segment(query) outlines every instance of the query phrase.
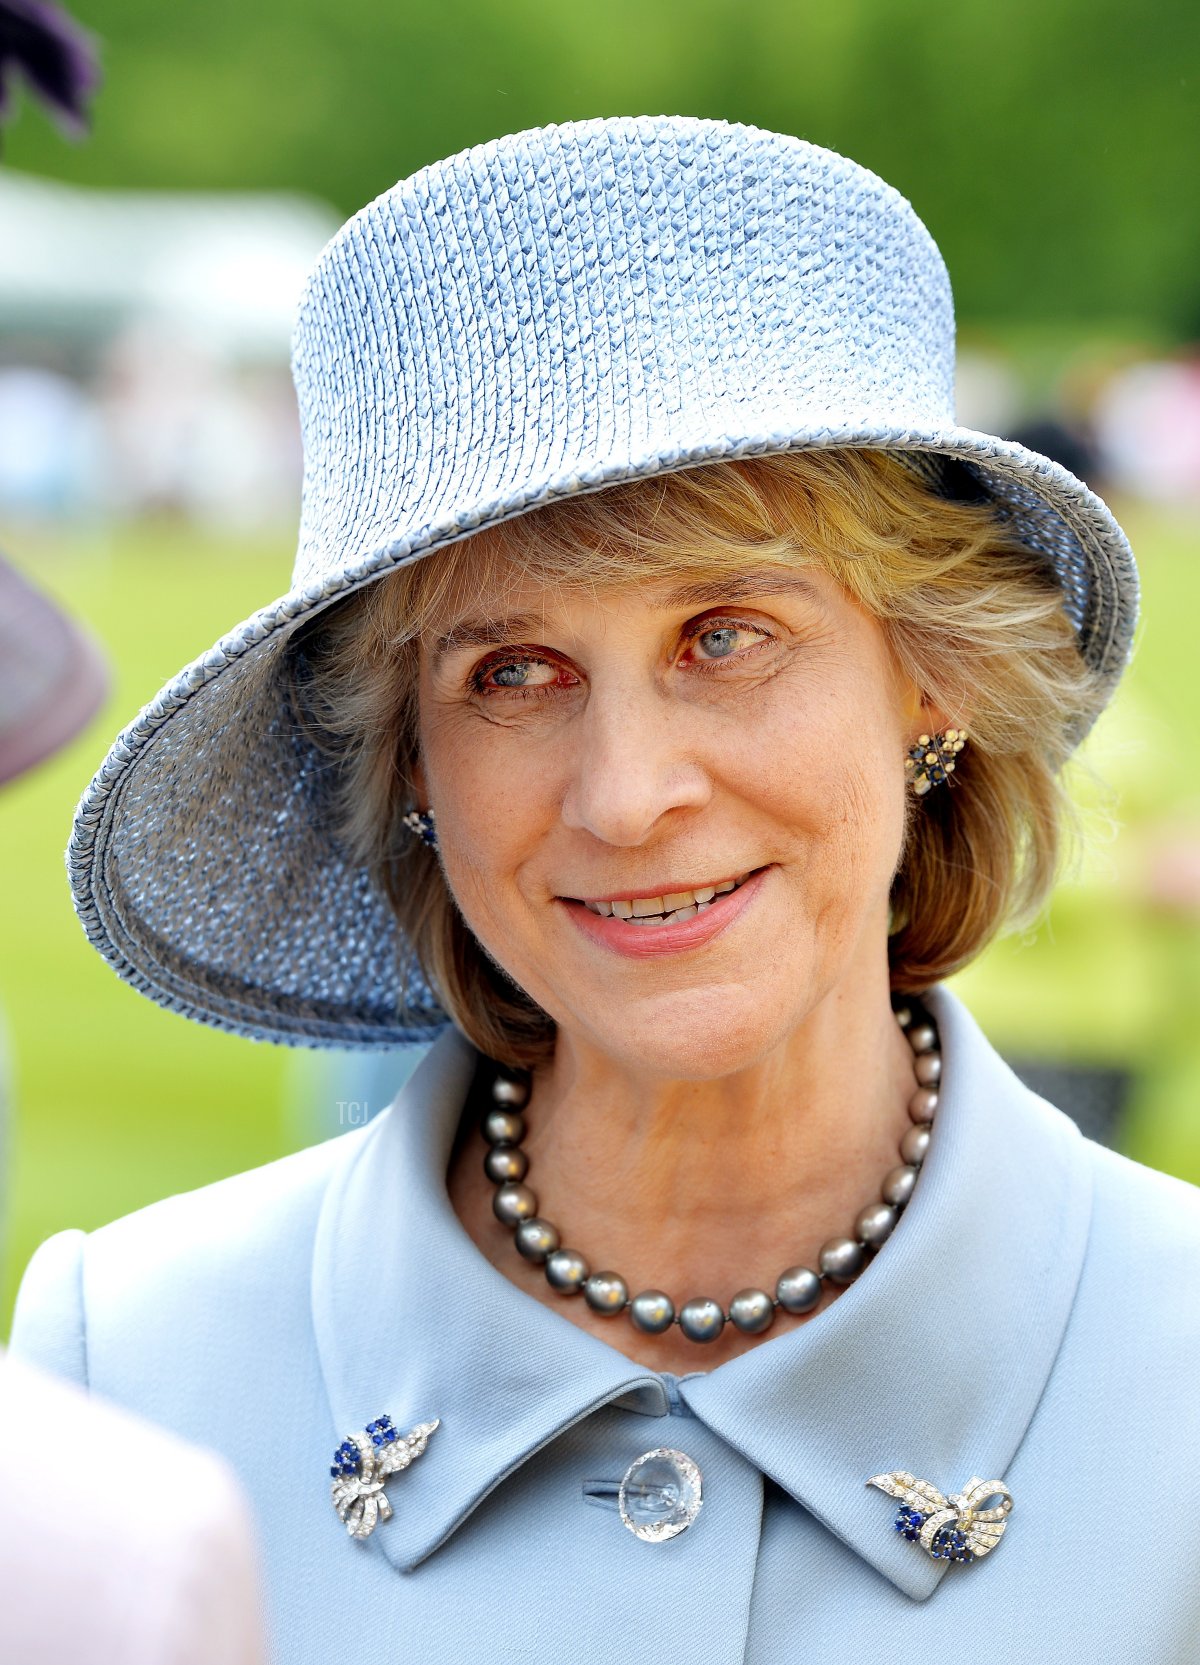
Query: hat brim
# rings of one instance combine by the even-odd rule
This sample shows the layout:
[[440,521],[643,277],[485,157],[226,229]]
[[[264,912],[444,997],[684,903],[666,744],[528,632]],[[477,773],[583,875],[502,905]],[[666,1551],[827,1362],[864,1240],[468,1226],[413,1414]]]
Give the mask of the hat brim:
[[[293,627],[369,583],[482,529],[574,495],[723,460],[843,446],[959,460],[1011,515],[1017,532],[1051,562],[1084,657],[1111,690],[1128,659],[1137,612],[1139,584],[1129,542],[1104,502],[1059,464],[1014,442],[963,428],[892,431],[822,428],[819,434],[703,435],[665,455],[605,458],[569,475],[531,480],[517,497],[461,505],[450,520],[396,530],[393,537],[354,554],[319,581],[287,592],[237,626],[167,683],[120,734],[79,802],[67,855],[74,904],[91,942],[124,980],[162,1006],[201,1023],[256,1039],[309,1047],[387,1048],[432,1037],[448,1020],[420,978],[401,988],[402,945],[391,905],[367,872],[349,862],[325,823],[322,762],[289,721],[282,677],[262,659],[278,661]],[[314,921],[339,920],[337,933],[314,929]]]

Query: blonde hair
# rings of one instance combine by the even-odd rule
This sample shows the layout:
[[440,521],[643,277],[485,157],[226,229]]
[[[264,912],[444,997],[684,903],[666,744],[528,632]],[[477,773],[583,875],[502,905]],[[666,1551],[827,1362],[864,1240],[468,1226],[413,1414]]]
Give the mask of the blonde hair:
[[[298,630],[288,649],[293,706],[311,740],[335,762],[334,826],[351,859],[368,867],[390,897],[408,953],[454,1022],[483,1053],[511,1065],[533,1066],[554,1050],[554,1024],[479,944],[454,903],[435,853],[402,828],[401,817],[413,804],[412,770],[417,758],[419,653],[422,635],[521,579],[594,592],[640,579],[735,575],[747,566],[821,567],[878,620],[900,667],[935,705],[969,726],[970,744],[958,759],[957,790],[939,788],[911,806],[891,895],[890,974],[894,989],[916,993],[968,963],[1001,928],[1025,923],[1041,909],[1056,876],[1067,799],[1059,776],[1077,731],[1091,722],[1105,695],[1081,655],[1048,559],[1016,539],[1001,508],[976,488],[951,498],[912,464],[880,451],[841,449],[714,463],[565,499],[461,540],[362,588]],[[398,990],[415,967],[397,966]]]

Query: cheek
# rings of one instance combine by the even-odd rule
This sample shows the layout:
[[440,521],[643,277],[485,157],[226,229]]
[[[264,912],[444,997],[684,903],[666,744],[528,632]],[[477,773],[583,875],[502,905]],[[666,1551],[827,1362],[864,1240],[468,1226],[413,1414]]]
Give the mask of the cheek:
[[890,885],[904,836],[904,783],[901,740],[853,699],[839,699],[833,687],[798,713],[795,707],[761,729],[757,742],[743,753],[744,780],[759,783],[750,788],[775,819],[793,829],[804,850],[803,867],[811,876],[824,873],[829,890],[846,896],[849,903],[864,883]]
[[812,837],[813,865],[827,876],[830,887],[852,904],[858,899],[868,906],[880,886],[889,886],[900,852],[904,829],[902,781],[888,777],[880,760],[860,757],[847,760],[837,771],[807,784],[805,829]]
[[493,781],[484,769],[472,769],[456,778],[452,790],[443,790],[438,799],[438,826],[444,866],[455,894],[466,913],[503,900],[503,882],[520,862],[530,801],[523,792],[515,793],[510,783],[506,791],[501,781]]
[[860,760],[859,766],[848,768],[841,777],[842,790],[838,808],[844,860],[861,878],[865,877],[889,888],[900,855],[904,832],[903,775],[889,755]]
[[494,921],[508,922],[519,903],[519,878],[522,867],[540,846],[553,819],[553,794],[534,768],[514,765],[511,740],[504,730],[492,730],[478,722],[450,720],[432,723],[424,736],[427,782],[431,801],[435,804],[443,864],[453,896],[472,929],[494,949]]

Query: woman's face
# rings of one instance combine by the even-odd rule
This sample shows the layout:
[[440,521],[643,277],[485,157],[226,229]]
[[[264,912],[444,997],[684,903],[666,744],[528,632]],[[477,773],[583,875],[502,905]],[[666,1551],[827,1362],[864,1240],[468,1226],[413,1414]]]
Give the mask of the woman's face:
[[564,594],[525,578],[480,601],[472,616],[421,642],[419,800],[434,810],[446,876],[466,921],[492,957],[574,1038],[630,1068],[674,1078],[707,1078],[754,1064],[789,1035],[822,998],[866,975],[877,985],[885,955],[889,889],[904,837],[904,752],[926,720],[916,691],[902,679],[878,624],[825,572],[765,570],[713,582],[641,582],[598,595]]

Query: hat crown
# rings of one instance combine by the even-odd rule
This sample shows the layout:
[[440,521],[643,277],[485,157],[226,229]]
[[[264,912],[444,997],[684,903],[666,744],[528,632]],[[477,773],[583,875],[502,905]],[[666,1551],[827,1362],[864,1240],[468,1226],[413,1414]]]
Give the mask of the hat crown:
[[422,169],[366,205],[325,247],[306,283],[292,344],[305,456],[302,518],[294,588],[356,560],[374,558],[402,530],[414,548],[565,492],[718,456],[723,433],[740,453],[779,450],[782,436],[802,430],[817,436],[940,428],[953,423],[954,324],[949,278],[935,243],[907,201],[868,169],[807,141],[742,125],[685,117],[629,117],[556,125],[496,139]]

